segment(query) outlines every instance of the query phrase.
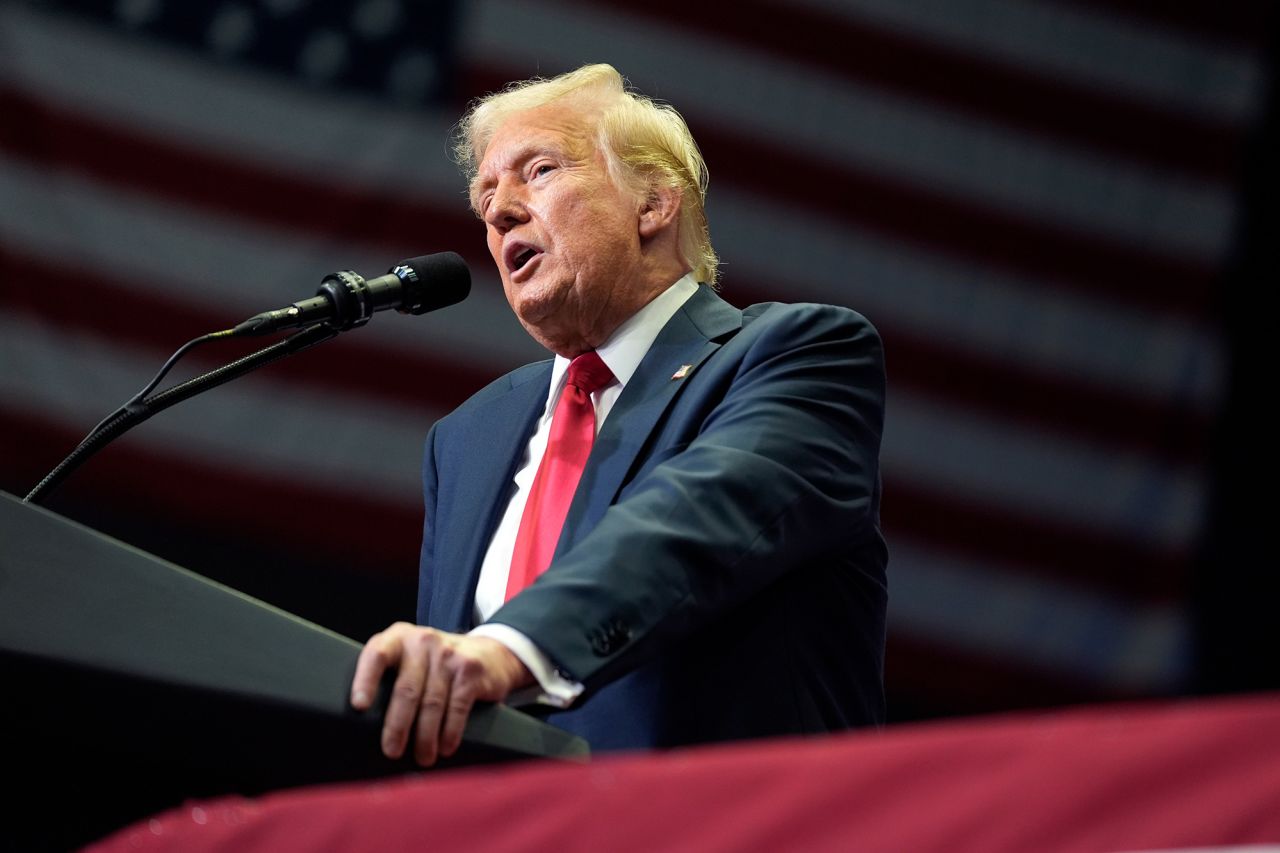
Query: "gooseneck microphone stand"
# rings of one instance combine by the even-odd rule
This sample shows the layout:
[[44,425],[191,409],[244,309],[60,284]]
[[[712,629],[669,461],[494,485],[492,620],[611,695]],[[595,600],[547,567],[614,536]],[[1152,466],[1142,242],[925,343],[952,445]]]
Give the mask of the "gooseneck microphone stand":
[[[467,296],[471,287],[470,273],[463,259],[452,251],[406,259],[382,276],[368,280],[347,269],[325,276],[316,296],[277,310],[260,313],[232,328],[194,338],[176,351],[147,386],[91,430],[84,440],[25,497],[23,502],[37,504],[90,457],[130,429],[168,407],[280,359],[337,336],[341,332],[364,326],[374,312],[392,308],[404,314],[421,314],[459,302]],[[151,396],[151,392],[184,354],[200,344],[226,338],[263,335],[298,326],[302,328],[283,340],[219,368]]]
[[76,448],[51,471],[24,497],[24,502],[38,504],[67,477],[96,453],[129,430],[161,411],[202,392],[223,384],[257,369],[337,336],[342,329],[325,323],[305,328],[272,345],[151,396],[147,396],[163,378],[180,357],[197,345],[210,341],[235,336],[233,329],[212,333],[192,340],[175,352],[148,386],[97,425]]

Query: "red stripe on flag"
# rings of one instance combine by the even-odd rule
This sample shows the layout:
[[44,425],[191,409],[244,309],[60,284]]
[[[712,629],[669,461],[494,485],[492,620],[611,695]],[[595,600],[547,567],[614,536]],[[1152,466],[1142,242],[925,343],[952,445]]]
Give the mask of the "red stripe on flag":
[[460,185],[456,210],[354,185],[345,185],[333,174],[321,182],[209,150],[141,133],[129,125],[106,122],[42,102],[16,90],[0,87],[0,111],[7,119],[0,127],[0,148],[34,163],[88,176],[109,185],[217,213],[281,227],[319,237],[393,247],[403,257],[420,254],[424,234],[443,245],[484,247],[483,237],[466,208]]
[[[1065,524],[1043,514],[1020,512],[1007,506],[982,505],[972,494],[963,498],[939,493],[926,484],[892,477],[887,481],[883,521],[888,533],[1016,571],[1057,578],[1082,586],[1102,588],[1136,599],[1167,600],[1185,592],[1185,555],[1162,551],[1104,531]],[[29,263],[6,266],[5,281],[41,281],[42,287],[0,286],[8,308],[104,336],[109,328],[113,338],[153,349],[157,365],[178,342],[215,326],[188,307],[166,300],[155,301],[109,282]],[[405,356],[347,338],[266,368],[273,380],[330,393],[338,406],[342,400],[373,399],[405,406],[442,411],[452,407],[494,378],[426,355]],[[263,516],[272,514],[279,498],[274,479],[239,475],[239,504]],[[58,441],[50,448],[44,433],[32,433],[13,446],[27,447],[26,456],[45,446],[45,469],[50,468],[81,439],[91,423],[73,429],[60,425]],[[165,493],[174,470],[168,459],[142,463],[130,478],[154,479],[147,493]],[[215,345],[190,359],[204,369],[240,355]],[[371,365],[395,363],[395,371],[371,370]],[[58,294],[77,289],[77,299],[63,301]],[[220,466],[212,466],[207,475],[223,476]],[[188,331],[177,335],[173,326],[188,324]],[[173,317],[166,313],[171,304],[179,305]],[[33,485],[38,472],[29,471]]]
[[[206,461],[197,454],[160,450],[133,435],[104,449],[76,471],[52,495],[47,504],[56,511],[70,496],[80,503],[107,502],[114,506],[127,506],[131,515],[161,528],[173,526],[263,543],[270,550],[285,541],[294,555],[330,566],[344,562],[355,568],[394,577],[412,577],[416,569],[422,529],[422,507],[378,501],[311,483],[253,474],[250,469]],[[5,454],[0,461],[0,481],[22,496],[79,443],[84,434],[41,414],[0,405],[0,444],[22,448],[21,454]],[[406,460],[406,465],[417,466],[418,460]],[[338,518],[350,523],[331,523]]]
[[967,715],[1017,709],[1054,708],[1076,703],[1122,701],[1150,695],[1150,691],[1137,687],[1127,688],[1104,684],[1048,666],[1036,667],[997,653],[985,654],[940,641],[921,638],[906,631],[891,629],[886,649],[885,676],[886,690],[894,703],[887,709],[892,720],[903,721],[919,716]]
[[[814,68],[831,75],[900,94],[927,105],[972,116],[1106,154],[1194,178],[1225,181],[1234,179],[1239,160],[1240,127],[1094,86],[1085,85],[925,39],[907,33],[811,8],[784,6],[764,0],[738,0],[731,15],[712,5],[690,4],[681,0],[652,0],[641,5],[611,0],[604,5],[630,15],[640,15],[662,24],[674,21],[700,35],[735,42],[762,56]],[[577,1],[596,9],[602,3]]]
[[[1211,267],[1018,214],[1012,214],[926,188],[895,182],[770,143],[736,138],[712,128],[697,132],[718,173],[773,198],[892,239],[984,268],[1033,276],[1035,282],[1160,314],[1173,313],[1190,318],[1202,316],[1216,272]],[[0,89],[0,110],[11,118],[0,129],[0,147],[30,161],[84,174],[105,183],[221,213],[323,237],[391,247],[406,256],[420,252],[424,234],[467,255],[482,252],[483,236],[460,196],[456,209],[330,180],[319,182],[151,136],[41,103],[13,89]],[[822,192],[797,176],[822,175]]]
[[[1215,264],[1199,262],[1039,218],[1027,212],[1003,210],[968,197],[909,182],[893,180],[850,163],[825,160],[809,151],[798,151],[778,143],[734,133],[686,114],[713,173],[713,186],[733,184],[804,211],[900,244],[905,254],[915,248],[985,270],[1025,276],[1044,289],[1056,288],[1106,303],[1139,308],[1156,316],[1171,315],[1192,319],[1204,316],[1218,272]],[[499,89],[509,74],[487,69],[470,69],[466,88],[478,92]]]
[[1185,597],[1189,585],[1192,554],[1143,544],[1125,536],[1056,520],[1048,514],[987,505],[969,496],[942,493],[927,485],[897,477],[886,477],[882,510],[883,526],[888,542],[918,542],[964,561],[986,565],[990,570],[1047,578],[1072,586],[1104,590],[1131,600],[1151,603],[1175,601]]
[[[996,357],[951,349],[877,322],[885,344],[893,387],[927,395],[968,411],[1031,427],[1043,432],[1092,441],[1115,450],[1132,450],[1158,461],[1181,465],[1201,458],[1208,433],[1207,415],[1173,401],[1143,398],[1036,371]],[[159,359],[189,338],[227,327],[240,319],[216,315],[177,300],[139,292],[99,272],[55,264],[0,244],[0,259],[5,271],[0,287],[10,311],[26,313],[57,324],[150,347]],[[374,397],[401,405],[442,410],[454,407],[497,376],[493,373],[430,353],[394,351],[371,338],[344,338],[270,367],[271,373],[291,382],[357,396]],[[765,285],[746,281],[727,289],[724,295],[740,306],[766,299]],[[192,353],[191,363],[204,365],[229,350],[205,348]],[[176,281],[166,290],[177,295],[190,286]],[[368,370],[376,364],[396,364],[394,371]],[[43,282],[41,287],[22,287],[19,282]],[[263,345],[239,341],[235,348]],[[62,294],[76,292],[76,300],[66,300]]]
[[[163,357],[187,340],[234,325],[245,317],[219,316],[184,301],[139,291],[96,270],[58,265],[28,256],[0,244],[0,269],[5,270],[0,290],[10,311],[39,317],[65,328],[74,328],[109,339],[150,348],[157,356],[157,371]],[[421,352],[408,353],[345,334],[331,342],[265,368],[271,375],[292,385],[320,387],[351,397],[375,398],[402,406],[439,412],[453,408],[499,375],[449,358]],[[282,336],[212,343],[193,351],[182,365],[210,366],[227,363]],[[175,280],[167,291],[181,294],[189,285]]]

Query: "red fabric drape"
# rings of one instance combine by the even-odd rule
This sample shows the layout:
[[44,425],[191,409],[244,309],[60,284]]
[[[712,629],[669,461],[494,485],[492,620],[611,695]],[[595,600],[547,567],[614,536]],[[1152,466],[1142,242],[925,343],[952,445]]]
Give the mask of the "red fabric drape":
[[908,726],[822,738],[777,740],[647,754],[600,756],[588,765],[537,763],[450,771],[376,782],[290,790],[251,800],[234,797],[194,802],[124,829],[90,848],[96,851],[154,850],[223,851],[339,850],[354,853],[394,850],[705,851],[719,850],[1000,851],[1105,851],[1280,842],[1280,694],[1222,700],[1108,707]]

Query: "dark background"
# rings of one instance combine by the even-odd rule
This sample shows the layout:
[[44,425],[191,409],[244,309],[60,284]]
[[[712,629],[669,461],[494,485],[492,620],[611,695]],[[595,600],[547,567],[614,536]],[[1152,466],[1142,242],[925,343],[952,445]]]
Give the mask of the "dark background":
[[[1279,685],[1266,530],[1271,519],[1269,288],[1277,279],[1275,8],[1266,2],[1180,2],[739,3],[731,16],[671,3],[281,3],[0,3],[0,293],[7,308],[0,341],[0,489],[24,495],[100,417],[133,393],[182,341],[311,294],[322,275],[345,266],[373,275],[403,257],[452,248],[469,259],[477,292],[466,305],[417,320],[380,314],[365,329],[154,419],[87,465],[47,503],[52,509],[357,639],[413,612],[419,506],[414,484],[420,441],[432,420],[509,367],[540,356],[506,311],[446,147],[448,130],[469,99],[512,80],[609,60],[645,92],[682,109],[711,164],[711,232],[724,260],[723,294],[737,305],[770,299],[839,302],[867,313],[885,337],[891,388],[884,456],[884,525],[891,551],[890,717],[903,720],[1108,700],[1273,689]],[[193,357],[183,376],[238,353],[225,348]]]

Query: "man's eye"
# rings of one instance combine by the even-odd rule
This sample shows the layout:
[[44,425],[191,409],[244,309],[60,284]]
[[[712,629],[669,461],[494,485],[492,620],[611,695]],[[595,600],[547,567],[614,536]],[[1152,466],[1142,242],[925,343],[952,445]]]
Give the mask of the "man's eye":
[[535,169],[535,176],[539,177],[554,170],[555,166],[552,164],[545,163],[538,165]]

